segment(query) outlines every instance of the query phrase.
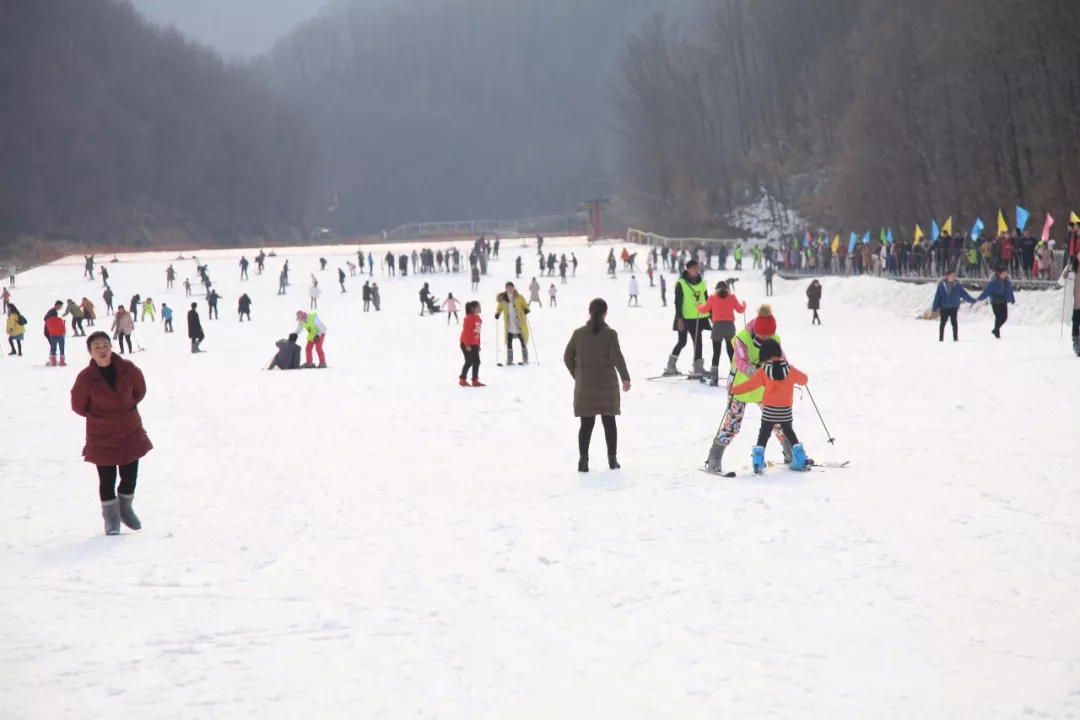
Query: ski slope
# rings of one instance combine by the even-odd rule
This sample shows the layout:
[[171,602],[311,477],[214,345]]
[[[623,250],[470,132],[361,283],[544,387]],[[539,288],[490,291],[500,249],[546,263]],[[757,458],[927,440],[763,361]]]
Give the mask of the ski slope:
[[[109,266],[118,305],[137,292],[176,308],[176,335],[139,323],[136,330],[149,392],[140,410],[156,449],[143,460],[135,505],[145,530],[104,537],[93,469],[80,461],[84,424],[69,408],[69,387],[87,358],[81,339],[69,338],[69,368],[47,369],[40,321],[53,300],[90,296],[100,308],[100,283],[82,279],[81,257],[22,274],[13,299],[29,320],[25,358],[1,358],[0,549],[0,717],[11,720],[137,717],[159,720],[225,718],[959,718],[1080,717],[1080,516],[1077,361],[1054,323],[1060,294],[1018,293],[1017,317],[995,341],[986,310],[961,311],[961,343],[937,343],[937,324],[918,321],[894,294],[913,290],[878,280],[826,280],[821,327],[811,327],[802,283],[778,281],[773,304],[789,359],[806,373],[836,443],[831,447],[808,399],[796,400],[795,425],[812,458],[851,462],[851,469],[724,479],[698,472],[725,404],[724,392],[679,379],[653,382],[674,342],[672,316],[641,271],[642,308],[625,308],[627,277],[605,278],[606,246],[559,238],[544,247],[578,254],[578,276],[560,289],[558,308],[533,309],[534,366],[496,369],[494,297],[524,255],[524,288],[535,271],[535,251],[508,240],[475,295],[466,275],[388,278],[376,270],[383,312],[362,314],[358,279],[339,294],[335,269],[354,256],[333,248],[284,251],[248,283],[239,283],[238,252],[201,253],[222,296],[220,321],[205,319],[204,355],[188,354],[181,280],[195,277],[193,262],[176,260],[177,288],[163,289],[168,256],[132,254]],[[593,473],[578,475],[571,379],[560,361],[565,343],[595,296],[607,297],[633,380],[620,420],[620,472],[604,469],[602,430],[593,435]],[[328,326],[326,371],[263,372],[277,339],[292,331],[320,254],[329,259],[319,313]],[[458,388],[458,327],[417,313],[422,279],[439,295],[481,300],[484,310],[483,389]],[[760,415],[753,409],[726,460],[745,470]],[[766,298],[756,273],[712,272],[708,282],[739,275],[738,295],[754,307]],[[234,303],[243,290],[253,298],[253,323],[237,323]],[[286,297],[275,296],[278,270],[288,256],[294,283]]]

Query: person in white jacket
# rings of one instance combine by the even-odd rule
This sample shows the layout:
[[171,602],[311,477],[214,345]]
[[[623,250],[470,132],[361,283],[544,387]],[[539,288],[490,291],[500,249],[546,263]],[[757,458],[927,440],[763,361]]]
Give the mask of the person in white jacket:
[[639,287],[635,276],[632,276],[629,282],[628,291],[629,292],[628,307],[632,304],[635,306],[639,305],[638,301]]
[[313,274],[312,277],[312,284],[309,289],[310,305],[310,309],[315,310],[318,308],[318,299],[321,294],[321,290],[318,286],[318,281]]
[[549,307],[557,307],[557,290],[555,284],[551,284],[548,291],[549,299]]

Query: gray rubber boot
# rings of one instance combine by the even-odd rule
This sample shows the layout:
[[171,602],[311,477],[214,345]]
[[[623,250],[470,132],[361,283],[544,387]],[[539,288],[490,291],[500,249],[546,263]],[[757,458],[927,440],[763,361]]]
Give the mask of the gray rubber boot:
[[694,377],[699,378],[705,377],[704,360],[702,359],[696,359],[693,365],[693,369],[692,373]]
[[709,375],[709,387],[718,387],[718,373],[719,369],[718,366],[712,366]]
[[1080,357],[1080,336],[1073,336],[1072,340],[1073,344],[1073,349],[1076,355]]
[[722,474],[722,458],[727,445],[721,444],[714,441],[713,445],[711,446],[709,456],[706,462],[706,471],[711,473]]
[[673,355],[669,356],[667,365],[664,370],[663,373],[664,376],[668,376],[679,375],[676,365],[678,357]]
[[112,500],[102,502],[102,513],[106,535],[118,535],[120,532],[120,512],[117,498]]
[[782,445],[783,452],[784,464],[791,465],[793,458],[793,452],[792,445],[786,437]]
[[529,362],[529,358],[527,346],[523,346],[522,349],[523,364],[528,366]]
[[126,495],[118,494],[119,515],[120,521],[131,530],[141,530],[141,522],[133,510],[133,495]]
[[514,365],[514,354],[512,344],[507,349],[507,356],[506,365]]

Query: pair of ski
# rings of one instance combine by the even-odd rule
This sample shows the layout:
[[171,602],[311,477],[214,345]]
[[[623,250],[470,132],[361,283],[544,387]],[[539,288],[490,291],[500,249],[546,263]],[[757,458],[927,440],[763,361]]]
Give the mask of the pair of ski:
[[709,378],[709,374],[699,375],[692,373],[676,373],[645,378],[648,381],[652,381],[664,379],[669,379],[680,378],[688,380],[697,380],[700,382],[706,382]]
[[522,366],[526,366],[530,363],[522,362],[516,363],[497,363],[497,367],[509,367]]
[[[845,461],[841,463],[817,462],[811,460],[805,470],[791,472],[800,472],[823,471],[827,469],[845,469],[849,467],[851,461]],[[723,472],[715,472],[708,470],[705,466],[699,469],[706,474],[732,479],[740,476],[740,474],[733,471]],[[773,469],[778,467],[782,469],[791,469],[784,465],[778,465],[772,462],[767,462],[768,469]],[[752,471],[742,473],[746,477],[756,477],[765,475],[768,473],[754,473]]]

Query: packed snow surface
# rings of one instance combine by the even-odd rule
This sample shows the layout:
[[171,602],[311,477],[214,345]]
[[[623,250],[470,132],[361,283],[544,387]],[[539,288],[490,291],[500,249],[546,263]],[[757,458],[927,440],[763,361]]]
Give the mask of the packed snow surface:
[[[813,458],[852,462],[849,469],[722,479],[699,471],[724,408],[726,392],[679,379],[655,380],[674,341],[672,314],[641,272],[642,308],[626,308],[627,273],[605,277],[606,247],[560,238],[544,245],[580,259],[578,276],[559,288],[558,308],[533,308],[534,365],[498,369],[494,298],[523,255],[522,291],[536,272],[535,249],[508,240],[475,294],[466,275],[389,278],[376,269],[383,311],[362,313],[358,277],[340,294],[335,269],[353,257],[343,248],[280,251],[261,276],[239,283],[239,252],[204,252],[222,299],[220,320],[209,320],[200,296],[206,354],[188,354],[181,280],[196,277],[192,261],[151,254],[124,256],[109,266],[118,305],[137,292],[176,308],[175,336],[150,323],[136,325],[149,394],[140,408],[155,450],[143,460],[135,503],[145,529],[104,537],[93,468],[81,461],[84,422],[69,409],[69,387],[88,358],[81,340],[68,337],[69,368],[46,368],[41,318],[55,299],[91,297],[103,312],[100,282],[83,279],[81,257],[24,273],[12,297],[30,321],[24,358],[1,358],[3,439],[0,517],[0,715],[4,720],[230,718],[959,718],[1080,717],[1080,495],[1077,362],[1048,310],[1061,294],[1018,293],[1017,317],[995,341],[985,309],[961,312],[961,342],[937,343],[937,324],[913,319],[932,294],[881,280],[827,280],[820,328],[811,326],[802,282],[778,282],[774,305],[788,358],[811,377],[810,387],[836,443],[831,446],[808,396],[796,397],[795,427]],[[606,297],[634,380],[619,420],[621,471],[607,471],[600,424],[592,441],[592,473],[578,474],[571,378],[560,360],[566,342],[593,297]],[[275,341],[291,332],[320,254],[331,262],[320,276],[329,370],[265,372]],[[483,389],[459,388],[458,326],[419,314],[418,291],[427,280],[435,293],[483,302]],[[745,472],[760,415],[753,408],[726,461]],[[758,272],[711,272],[708,281],[740,276],[737,293],[753,307],[766,300]],[[253,298],[253,323],[237,323],[235,300],[245,290]],[[293,273],[287,297],[275,296],[278,269],[287,256]],[[163,286],[170,260],[181,274],[175,290]]]

